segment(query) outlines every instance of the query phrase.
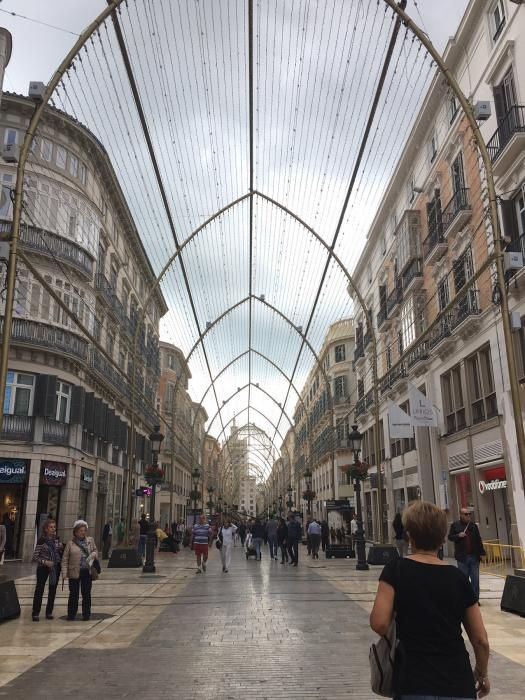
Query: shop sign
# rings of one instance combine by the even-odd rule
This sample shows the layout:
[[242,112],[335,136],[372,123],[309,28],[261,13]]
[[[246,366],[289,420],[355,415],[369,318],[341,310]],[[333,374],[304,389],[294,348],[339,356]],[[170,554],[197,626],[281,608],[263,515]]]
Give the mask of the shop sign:
[[67,464],[63,463],[47,461],[42,461],[41,463],[40,484],[52,486],[62,486],[66,483],[67,475]]
[[495,479],[497,480],[486,482],[483,480],[479,480],[478,486],[480,493],[483,494],[487,491],[491,491],[503,489],[507,489],[507,481],[503,480]]
[[337,499],[335,500],[328,500],[324,503],[327,509],[338,510],[352,510],[352,504],[350,503],[350,499]]
[[94,471],[85,468],[81,468],[80,487],[87,490],[91,490],[93,486],[94,478]]
[[0,483],[14,483],[18,484],[25,483],[27,476],[27,465],[26,460],[14,459],[12,460],[0,460]]

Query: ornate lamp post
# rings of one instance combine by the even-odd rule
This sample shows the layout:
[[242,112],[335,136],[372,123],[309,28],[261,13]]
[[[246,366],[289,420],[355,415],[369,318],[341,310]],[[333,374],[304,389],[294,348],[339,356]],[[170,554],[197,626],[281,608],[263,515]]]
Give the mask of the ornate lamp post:
[[356,502],[356,511],[357,529],[355,535],[355,540],[357,557],[356,570],[368,570],[369,568],[366,558],[366,554],[365,541],[362,518],[361,499],[361,483],[365,478],[366,480],[368,465],[358,460],[363,436],[358,430],[357,425],[353,425],[352,431],[348,437],[350,448],[354,455],[354,464],[349,466],[347,470],[347,480],[349,484],[353,480]]
[[291,511],[293,507],[294,504],[293,499],[293,490],[291,485],[290,485],[287,490],[287,498],[286,505],[289,511]]
[[272,506],[273,504],[273,509],[272,514],[274,518],[277,512],[277,503],[274,499]]
[[154,573],[155,569],[154,556],[156,540],[155,525],[155,504],[156,486],[162,482],[164,478],[164,473],[158,464],[158,456],[160,452],[160,447],[164,437],[160,432],[160,426],[156,425],[149,437],[151,445],[152,457],[152,464],[145,468],[145,480],[151,488],[150,513],[149,524],[146,546],[146,560],[143,566],[143,573]]
[[312,473],[308,466],[303,475],[305,479],[306,484],[306,488],[302,495],[303,499],[307,501],[307,513],[311,515],[311,502],[316,498],[316,493],[312,489]]
[[200,493],[198,489],[199,481],[201,474],[200,469],[196,466],[192,472],[193,488],[191,494],[190,492],[190,497],[193,502],[193,522],[195,526],[196,520],[196,515],[197,503],[200,497]]
[[221,495],[219,495],[217,500],[217,504],[216,511],[218,514],[222,514],[223,510],[223,500]]
[[207,504],[206,504],[210,512],[210,517],[213,513],[213,509],[214,505],[213,498],[214,489],[211,485],[207,488],[208,496],[208,500]]
[[282,495],[279,495],[278,500],[278,507],[279,517],[281,517],[282,519],[283,507],[283,499]]

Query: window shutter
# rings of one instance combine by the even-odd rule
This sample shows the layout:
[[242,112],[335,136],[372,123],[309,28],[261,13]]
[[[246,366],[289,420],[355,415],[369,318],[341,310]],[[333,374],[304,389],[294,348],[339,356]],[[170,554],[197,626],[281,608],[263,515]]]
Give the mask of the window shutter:
[[114,414],[114,410],[108,407],[107,406],[106,412],[105,431],[104,438],[107,442],[112,443],[113,439],[113,432],[114,420],[115,416]]
[[128,432],[128,427],[126,422],[121,420],[120,423],[120,433],[119,446],[123,451],[127,452],[128,446],[127,448]]
[[105,440],[106,431],[107,405],[103,403],[101,399],[97,398],[95,400],[95,410],[94,431],[97,436]]
[[498,85],[493,87],[493,92],[497,121],[499,125],[504,119],[506,115],[505,100],[504,89],[502,85]]
[[83,387],[77,386],[73,386],[72,391],[70,415],[70,424],[82,424],[84,420],[84,405],[85,391]]
[[36,377],[34,404],[33,411],[35,416],[55,418],[56,414],[56,403],[57,377],[53,375],[42,375]]
[[95,398],[94,393],[86,393],[84,399],[84,409],[83,426],[89,433],[93,434],[94,430],[94,420]]

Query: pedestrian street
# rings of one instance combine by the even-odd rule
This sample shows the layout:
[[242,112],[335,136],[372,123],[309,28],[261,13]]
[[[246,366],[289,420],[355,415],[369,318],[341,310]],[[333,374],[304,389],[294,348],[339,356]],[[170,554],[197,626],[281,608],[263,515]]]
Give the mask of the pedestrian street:
[[[93,587],[93,618],[88,622],[65,622],[67,592],[58,590],[54,621],[31,622],[31,601],[35,575],[24,575],[16,581],[23,612],[19,619],[4,623],[0,661],[0,695],[16,698],[55,698],[58,688],[64,697],[103,697],[107,699],[147,697],[157,700],[172,698],[183,700],[216,698],[220,700],[298,698],[369,700],[374,697],[369,686],[368,648],[374,637],[368,626],[368,617],[381,568],[372,566],[369,572],[356,572],[353,560],[310,560],[302,546],[297,569],[270,560],[265,546],[262,561],[246,560],[241,546],[234,548],[230,573],[222,574],[219,554],[213,547],[206,573],[196,575],[193,555],[188,549],[174,556],[168,553],[156,555],[157,572],[146,577],[140,569],[106,569]],[[481,583],[482,610],[492,648],[490,665],[492,685],[491,699],[522,700],[525,683],[525,619],[498,610],[504,579],[483,575]]]

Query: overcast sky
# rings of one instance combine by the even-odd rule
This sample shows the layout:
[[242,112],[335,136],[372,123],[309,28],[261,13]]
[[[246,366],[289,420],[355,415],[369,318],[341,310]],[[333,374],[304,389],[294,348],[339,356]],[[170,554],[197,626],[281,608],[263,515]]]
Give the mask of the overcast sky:
[[[255,99],[254,187],[288,206],[331,244],[352,171],[393,21],[376,3],[341,0],[295,3],[257,3]],[[248,191],[248,130],[246,50],[246,3],[241,0],[211,0],[196,2],[130,0],[120,17],[180,242],[216,210]],[[245,387],[248,376],[268,393],[251,389],[251,404],[271,421],[252,411],[250,418],[273,434],[277,425],[282,437],[289,426],[277,407],[279,403],[292,416],[297,398],[280,372],[293,376],[299,390],[313,362],[309,349],[298,358],[301,339],[286,321],[306,329],[315,299],[319,299],[307,338],[318,352],[329,324],[352,313],[345,276],[332,264],[318,293],[327,254],[295,223],[257,197],[255,204],[252,276],[252,292],[274,306],[282,316],[258,301],[253,304],[252,334],[249,330],[249,305],[243,304],[207,335],[207,359],[199,347],[192,359],[191,395],[199,402],[210,381],[208,363],[213,377],[247,349],[248,336],[259,355],[252,357],[251,370],[246,354],[224,374],[204,402],[210,418],[238,387]],[[154,269],[159,271],[174,250],[174,241],[157,191],[130,93],[110,28],[89,46],[86,58],[66,80],[67,98],[56,95],[56,105],[75,115],[99,137],[110,154]],[[335,250],[352,271],[374,214],[432,74],[430,63],[401,32],[365,156]],[[13,34],[13,56],[6,72],[5,89],[25,93],[30,80],[47,81],[75,39],[63,29],[78,33],[106,3],[99,0],[3,0],[0,7],[61,28],[56,29],[0,12],[2,23]],[[246,201],[215,222],[183,254],[201,330],[249,294],[248,253],[249,209]],[[179,265],[174,266],[161,286],[170,309],[161,326],[162,336],[188,353],[196,338],[196,328]],[[455,31],[467,0],[409,0],[408,9],[441,50]],[[211,432],[215,433],[248,406],[248,388],[223,409]]]

